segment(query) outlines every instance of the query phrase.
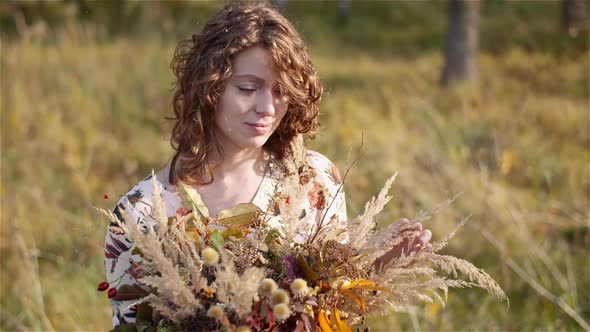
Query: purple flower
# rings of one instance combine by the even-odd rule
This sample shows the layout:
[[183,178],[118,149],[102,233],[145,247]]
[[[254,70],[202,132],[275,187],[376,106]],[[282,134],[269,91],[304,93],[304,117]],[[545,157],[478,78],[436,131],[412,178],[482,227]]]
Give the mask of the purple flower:
[[301,271],[296,258],[292,255],[288,255],[284,257],[282,261],[285,266],[285,274],[289,282],[292,282],[293,280],[302,276]]
[[176,311],[177,307],[177,305],[173,302],[168,300],[167,303],[167,305],[171,310]]

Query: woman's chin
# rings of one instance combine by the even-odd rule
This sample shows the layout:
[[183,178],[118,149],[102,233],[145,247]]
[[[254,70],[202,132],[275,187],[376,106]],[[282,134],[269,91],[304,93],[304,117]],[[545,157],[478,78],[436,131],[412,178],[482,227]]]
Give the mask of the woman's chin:
[[268,137],[256,137],[245,141],[241,144],[238,146],[243,150],[251,150],[262,149],[268,140]]

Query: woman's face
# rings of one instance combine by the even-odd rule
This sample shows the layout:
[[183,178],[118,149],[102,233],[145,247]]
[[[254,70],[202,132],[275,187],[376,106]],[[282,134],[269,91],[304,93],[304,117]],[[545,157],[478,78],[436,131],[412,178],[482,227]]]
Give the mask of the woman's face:
[[232,62],[233,72],[219,100],[215,116],[215,135],[224,152],[229,153],[250,149],[261,148],[278,126],[287,109],[287,99],[280,95],[271,66],[270,52],[262,47],[256,46],[245,50],[236,55]]

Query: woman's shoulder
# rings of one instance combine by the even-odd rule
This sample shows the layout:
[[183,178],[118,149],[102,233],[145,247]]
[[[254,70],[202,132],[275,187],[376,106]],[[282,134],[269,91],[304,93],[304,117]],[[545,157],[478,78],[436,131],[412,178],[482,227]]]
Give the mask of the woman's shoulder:
[[172,203],[177,200],[176,196],[153,174],[150,174],[135,185],[125,194],[121,196],[115,207],[115,214],[121,219],[120,209],[122,210],[127,214],[134,219],[150,214],[153,200],[154,186],[158,187],[161,197],[163,198],[167,205]]

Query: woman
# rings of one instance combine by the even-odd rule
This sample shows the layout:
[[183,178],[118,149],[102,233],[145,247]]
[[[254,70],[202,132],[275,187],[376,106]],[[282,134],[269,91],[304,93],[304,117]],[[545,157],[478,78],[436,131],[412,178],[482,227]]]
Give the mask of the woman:
[[[292,156],[291,144],[300,134],[312,137],[318,127],[317,116],[322,87],[302,39],[287,20],[267,3],[235,2],[228,5],[207,22],[200,33],[178,44],[171,66],[177,80],[172,104],[174,125],[171,136],[171,142],[176,152],[169,164],[157,173],[167,207],[167,215],[172,217],[184,209],[177,187],[179,181],[196,189],[207,208],[209,216],[215,216],[221,211],[241,203],[253,203],[264,211],[272,209],[276,188],[280,186],[282,162]],[[314,217],[310,220],[327,220],[332,228],[346,229],[346,215],[344,193],[340,189],[341,179],[336,168],[327,158],[316,152],[308,151],[307,163],[314,186],[303,212]],[[133,244],[120,234],[109,231],[107,235],[105,268],[110,287],[117,288],[124,284],[135,285],[139,267],[139,257],[132,254]],[[148,177],[135,186],[118,203],[114,212],[138,223],[150,214],[151,184]],[[112,293],[113,325],[135,321],[135,312],[129,306],[133,301],[125,295]],[[423,238],[393,249],[385,260],[400,255],[401,251],[415,250],[429,241],[430,233],[425,230]],[[272,227],[281,228],[280,215],[268,222]]]

